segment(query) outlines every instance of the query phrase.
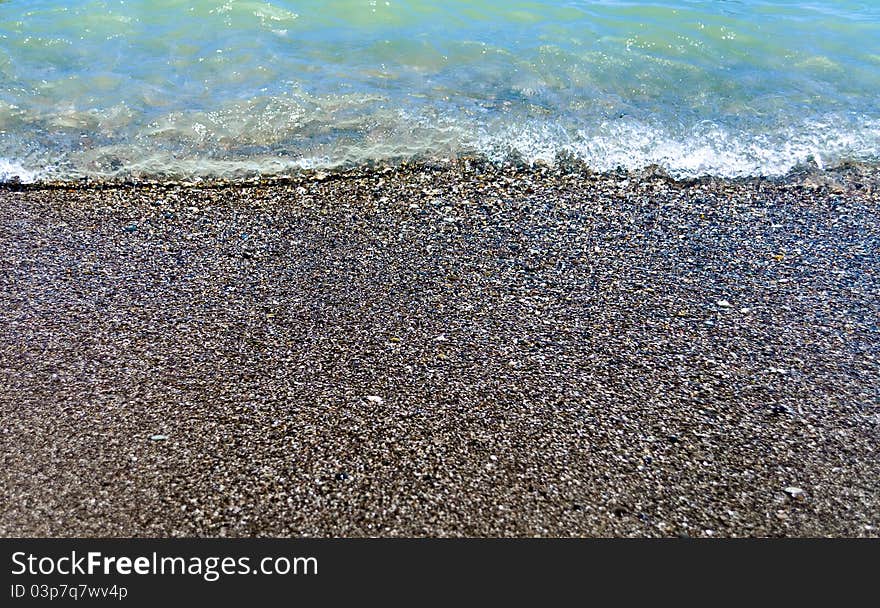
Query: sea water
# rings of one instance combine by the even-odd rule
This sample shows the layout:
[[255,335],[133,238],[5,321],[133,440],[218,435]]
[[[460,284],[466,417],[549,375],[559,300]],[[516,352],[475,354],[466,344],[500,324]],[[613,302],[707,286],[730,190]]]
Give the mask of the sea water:
[[598,171],[659,165],[674,175],[781,175],[800,165],[827,167],[849,160],[875,162],[880,153],[880,1],[713,1],[377,0],[0,0],[0,180],[61,180],[82,178],[225,178],[286,174],[304,168],[480,155],[499,162],[552,162],[561,155],[579,158]]

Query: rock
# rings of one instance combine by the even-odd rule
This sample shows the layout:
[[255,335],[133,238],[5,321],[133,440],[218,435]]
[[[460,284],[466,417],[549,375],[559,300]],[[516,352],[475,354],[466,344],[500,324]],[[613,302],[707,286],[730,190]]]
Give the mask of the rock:
[[150,436],[150,440],[155,441],[164,441],[168,439],[168,436],[163,434],[157,434]]
[[726,299],[722,299],[717,301],[717,306],[721,307],[722,308],[727,308],[731,307],[731,303],[727,300]]
[[381,405],[384,403],[384,399],[382,397],[374,395],[370,395],[365,397],[366,401],[377,405]]
[[789,486],[783,490],[789,497],[795,500],[805,500],[805,494],[804,490],[798,487],[793,486]]

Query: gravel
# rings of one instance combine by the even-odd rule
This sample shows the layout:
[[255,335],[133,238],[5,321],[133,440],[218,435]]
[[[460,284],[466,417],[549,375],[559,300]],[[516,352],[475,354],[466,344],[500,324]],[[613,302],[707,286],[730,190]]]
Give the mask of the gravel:
[[880,365],[878,171],[867,166],[774,179],[675,181],[659,173],[594,175],[582,169],[506,168],[463,161],[312,174],[274,183],[8,186],[0,193],[0,535],[15,536],[878,536],[880,523]]

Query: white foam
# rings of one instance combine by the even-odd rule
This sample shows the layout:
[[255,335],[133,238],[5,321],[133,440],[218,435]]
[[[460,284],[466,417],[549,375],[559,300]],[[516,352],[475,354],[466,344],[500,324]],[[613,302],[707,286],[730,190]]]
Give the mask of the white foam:
[[4,158],[0,158],[0,183],[10,182],[16,179],[22,183],[34,183],[38,178],[39,174],[38,172],[27,169],[19,163]]
[[[813,162],[820,169],[833,166],[844,160],[873,161],[880,159],[880,120],[863,118],[845,120],[832,117],[760,130],[733,130],[706,120],[688,129],[629,118],[577,124],[550,119],[519,120],[511,115],[487,124],[484,117],[439,114],[424,116],[399,111],[382,114],[382,127],[368,131],[362,139],[315,142],[304,136],[296,146],[276,154],[271,149],[252,154],[236,150],[237,136],[245,132],[241,126],[221,119],[217,131],[233,135],[225,155],[212,145],[213,136],[206,141],[188,141],[183,151],[162,149],[163,131],[152,131],[128,142],[84,150],[77,153],[38,156],[31,150],[28,158],[37,157],[40,170],[28,169],[21,162],[0,158],[0,183],[17,177],[21,182],[91,178],[226,179],[287,175],[302,169],[315,169],[410,158],[453,158],[463,153],[485,154],[490,160],[505,161],[513,153],[529,163],[553,163],[560,153],[571,155],[597,171],[610,171],[620,168],[636,171],[655,164],[676,177],[716,176],[721,177],[782,176],[798,166]],[[294,124],[279,128],[277,122],[268,121],[277,128],[274,137],[284,144],[296,130]],[[244,144],[254,143],[244,136]]]
[[677,177],[695,177],[709,175],[722,177],[783,176],[797,166],[813,161],[821,170],[843,160],[877,160],[880,149],[880,120],[860,120],[858,129],[838,125],[835,121],[810,122],[761,132],[733,132],[713,123],[702,123],[688,131],[674,133],[661,126],[633,120],[611,121],[570,131],[552,124],[501,125],[478,134],[473,147],[499,160],[513,150],[526,161],[552,163],[559,152],[565,152],[583,161],[594,170],[605,171],[618,169],[637,170],[656,164]]

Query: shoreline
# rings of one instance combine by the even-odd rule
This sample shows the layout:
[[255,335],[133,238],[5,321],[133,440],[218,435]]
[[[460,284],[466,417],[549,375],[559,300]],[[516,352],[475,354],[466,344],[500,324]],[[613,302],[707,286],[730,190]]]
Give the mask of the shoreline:
[[0,536],[879,536],[880,520],[877,393],[880,382],[877,294],[880,290],[880,170],[861,166],[775,179],[677,181],[655,172],[602,176],[577,170],[424,163],[337,173],[310,173],[288,182],[212,185],[0,185],[0,411],[3,416]]
[[495,161],[481,155],[465,155],[455,158],[400,160],[382,160],[366,163],[297,170],[289,173],[261,175],[257,173],[243,174],[232,177],[191,176],[187,177],[151,176],[132,177],[86,176],[71,179],[26,181],[15,178],[0,182],[0,191],[14,191],[130,189],[156,188],[163,189],[195,188],[214,189],[266,187],[286,187],[327,180],[361,180],[392,175],[396,177],[425,173],[440,173],[481,174],[501,176],[563,177],[572,176],[593,181],[640,181],[661,180],[683,186],[702,184],[752,185],[826,187],[836,189],[855,186],[859,189],[868,183],[872,190],[880,186],[880,161],[866,161],[846,160],[823,168],[811,161],[794,167],[782,175],[759,175],[726,176],[713,174],[697,175],[676,175],[657,165],[648,165],[640,169],[619,168],[611,171],[596,171],[584,161],[573,156],[559,155],[553,163],[537,161],[531,163],[520,160]]

